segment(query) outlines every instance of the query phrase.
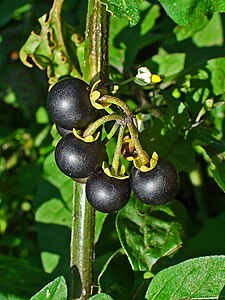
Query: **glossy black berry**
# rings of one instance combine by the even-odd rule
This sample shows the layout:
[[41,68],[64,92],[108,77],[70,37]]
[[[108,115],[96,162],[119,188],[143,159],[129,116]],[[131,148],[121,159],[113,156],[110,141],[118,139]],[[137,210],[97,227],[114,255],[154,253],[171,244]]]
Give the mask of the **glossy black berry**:
[[129,200],[131,191],[129,181],[128,179],[117,179],[113,177],[109,177],[109,176],[105,174],[103,170],[99,170],[101,171],[96,172],[89,177],[86,184],[86,190],[87,198],[90,204],[97,210],[102,212],[109,213],[115,212],[122,208]]
[[58,143],[55,150],[55,160],[57,165],[62,172],[66,175],[74,179],[79,178],[85,178],[91,175],[97,168],[101,166],[102,162],[105,158],[105,149],[103,143],[99,140],[89,143],[83,141],[75,137],[72,132],[61,139]]
[[92,106],[89,98],[90,94],[90,87],[87,83],[82,80],[75,78],[65,78],[55,84],[51,89],[48,95],[47,104],[47,108],[50,115],[54,123],[66,129],[71,129],[75,128],[78,129],[86,127],[90,123],[98,118],[98,111]]
[[63,137],[70,133],[72,133],[72,130],[64,128],[56,124],[56,128],[59,134]]
[[173,166],[169,162],[165,160],[159,160],[155,168],[147,172],[142,172],[134,167],[132,168],[130,177],[130,181],[131,187],[138,199],[147,204],[156,205],[163,204],[173,199],[177,192],[179,185],[179,176],[177,172]]

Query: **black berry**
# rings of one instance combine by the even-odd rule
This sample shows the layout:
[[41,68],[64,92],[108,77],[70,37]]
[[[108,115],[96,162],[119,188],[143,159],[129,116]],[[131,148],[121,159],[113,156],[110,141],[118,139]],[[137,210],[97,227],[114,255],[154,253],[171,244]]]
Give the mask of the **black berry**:
[[163,204],[173,199],[177,192],[179,185],[179,176],[177,172],[173,166],[169,162],[165,160],[159,160],[155,168],[147,172],[142,172],[134,167],[132,168],[131,172],[130,181],[131,187],[138,199],[147,204],[156,205]]
[[78,129],[86,127],[90,123],[98,118],[98,111],[92,106],[89,98],[90,94],[90,87],[87,83],[82,80],[75,78],[65,78],[55,84],[51,89],[48,95],[47,104],[47,108],[50,115],[53,121],[58,125],[66,129],[71,129],[75,128]]
[[55,150],[55,160],[57,165],[62,172],[66,175],[74,179],[79,178],[85,178],[91,175],[97,168],[101,166],[102,162],[105,158],[105,149],[103,143],[99,140],[89,143],[83,141],[75,137],[72,132],[61,139],[58,143]]
[[101,171],[96,172],[89,177],[86,184],[86,190],[87,198],[90,204],[97,210],[102,212],[109,213],[115,212],[123,207],[129,200],[131,191],[128,179],[119,179],[106,175],[103,170],[99,170]]

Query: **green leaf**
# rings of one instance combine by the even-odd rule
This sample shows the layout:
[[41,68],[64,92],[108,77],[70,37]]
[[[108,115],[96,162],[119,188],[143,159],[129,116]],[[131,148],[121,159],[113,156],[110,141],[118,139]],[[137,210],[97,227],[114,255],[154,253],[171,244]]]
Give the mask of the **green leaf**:
[[108,295],[104,293],[100,293],[100,294],[95,295],[89,298],[89,300],[113,300],[113,298]]
[[225,256],[221,255],[222,256],[209,256],[191,259],[166,269],[158,273],[153,279],[146,294],[146,298],[150,300],[155,300],[168,299],[172,300],[183,299],[220,299],[219,297],[221,292],[224,287],[225,279]]
[[190,238],[187,242],[186,248],[189,252],[192,257],[194,257],[206,255],[217,255],[223,253],[225,248],[225,236],[224,232],[225,224],[225,212],[224,212],[219,215],[213,218],[211,218],[207,219],[201,228],[196,234],[194,237]]
[[195,145],[200,145],[202,148],[207,157],[207,162],[209,162],[210,168],[210,170],[212,174],[214,179],[224,192],[225,190],[225,140],[219,140],[213,137],[213,131],[214,130],[203,127],[197,127],[188,132],[190,136],[189,139],[192,140]]
[[40,182],[34,199],[35,217],[37,224],[38,235],[41,251],[41,257],[44,269],[46,272],[50,273],[54,272],[55,275],[63,274],[64,276],[68,275],[69,269],[69,251],[65,251],[65,249],[69,249],[70,237],[71,215],[71,209],[73,186],[73,181],[69,178],[61,173],[55,163],[54,154],[52,151],[44,161],[44,167],[43,178]]
[[147,7],[143,7],[143,11],[141,11],[141,20],[136,26],[131,28],[127,26],[127,21],[116,18],[111,18],[110,41],[113,46],[109,48],[110,64],[112,65],[122,73],[124,69],[133,68],[134,64],[136,64],[135,60],[137,56],[139,51],[149,44],[154,43],[156,38],[153,34],[151,29],[153,28],[157,20],[160,16],[160,6],[155,4],[156,5],[148,5]]
[[24,297],[29,297],[35,293],[45,284],[50,280],[50,276],[47,274],[40,268],[33,266],[29,261],[22,259],[8,256],[0,255],[0,273],[5,275],[0,277],[0,291],[10,295],[10,298],[4,298],[0,297],[0,299],[14,299],[12,295],[17,295],[19,300],[20,295],[22,299]]
[[153,206],[144,213],[139,213],[137,205],[138,203],[133,196],[126,206],[118,213],[116,221],[116,226],[119,238],[123,248],[132,266],[133,270],[138,271],[146,271],[151,270],[152,267],[161,257],[170,255],[174,253],[182,246],[184,233],[184,225],[186,218],[186,214],[183,205],[175,200],[165,205]]
[[218,12],[225,12],[225,2],[222,0],[213,0],[209,1],[201,0],[184,0],[182,1],[178,0],[159,0],[159,1],[167,13],[177,24],[185,26],[192,22],[197,18],[207,14],[209,13]]
[[211,81],[212,86],[212,90],[215,96],[216,95],[217,96],[221,94],[224,94],[225,90],[225,58],[223,57],[219,58],[209,60],[206,67],[210,71],[211,75],[210,81]]
[[95,226],[95,242],[96,244],[98,240],[101,233],[104,222],[107,216],[107,214],[105,213],[101,213],[103,212],[96,211]]
[[[49,15],[45,14],[38,19],[40,24],[41,28],[40,34],[36,34],[33,30],[27,40],[21,49],[19,54],[21,60],[26,66],[31,68],[34,64],[42,70],[47,69],[47,74],[50,79],[51,84],[56,82],[61,77],[70,75],[80,77],[80,75],[72,61],[69,55],[64,41],[64,37],[62,31],[62,26],[60,18],[60,14],[61,8],[57,1],[55,1],[49,13]],[[69,42],[71,39],[71,35],[67,39]]]
[[122,18],[129,20],[130,24],[130,26],[134,26],[135,25],[139,22],[140,16],[140,12],[139,7],[136,0],[122,0],[124,1],[118,0],[101,0],[102,3],[106,5],[106,7],[107,11],[111,13],[112,15],[117,17]]
[[225,150],[224,153],[221,154],[216,156],[208,153],[210,156],[211,160],[211,164],[210,169],[214,178],[217,183],[225,193]]
[[13,295],[6,293],[4,293],[0,292],[0,299],[3,300],[26,300],[29,298],[25,298]]
[[155,119],[152,127],[146,129],[140,133],[140,140],[143,147],[150,155],[155,151],[159,154],[158,155],[170,161],[176,168],[178,172],[183,171],[188,171],[193,168],[195,158],[192,143],[186,139],[181,136],[179,132],[180,128],[165,118],[166,119]]
[[67,287],[65,279],[61,276],[60,276],[47,285],[40,291],[29,300],[47,300],[45,299],[52,300],[66,300],[67,298]]

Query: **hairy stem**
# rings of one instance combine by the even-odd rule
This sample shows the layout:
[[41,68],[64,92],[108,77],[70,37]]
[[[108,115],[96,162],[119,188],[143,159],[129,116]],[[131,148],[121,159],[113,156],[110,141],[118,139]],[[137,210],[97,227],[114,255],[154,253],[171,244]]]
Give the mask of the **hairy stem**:
[[[94,250],[94,238],[95,216],[95,211],[89,204],[86,198],[86,191],[85,193],[86,183],[75,183],[74,186],[75,191],[74,194],[72,224],[71,249],[71,289],[70,298],[71,300],[75,299],[86,300],[91,296],[93,289],[93,272]],[[88,0],[88,6],[85,44],[84,69],[83,77],[86,82],[90,83],[101,78],[102,81],[108,81],[108,37],[109,17],[104,5],[103,5],[97,0]]]
[[131,116],[134,118],[135,118],[134,114],[133,113],[125,103],[125,102],[118,98],[114,96],[108,95],[104,95],[100,97],[97,101],[98,102],[108,103],[117,105],[118,106],[123,110],[126,115]]
[[136,127],[131,120],[128,120],[127,125],[128,129],[130,133],[133,144],[137,153],[142,164],[143,165],[147,165],[149,162],[149,157],[148,155],[143,149],[138,138],[138,131]]
[[125,123],[121,125],[120,124],[119,132],[118,134],[116,147],[112,163],[112,168],[114,175],[118,175],[119,166],[120,162],[120,158],[122,146],[123,139],[125,128],[126,127]]
[[83,137],[86,137],[90,135],[94,134],[95,131],[102,125],[107,122],[112,121],[119,121],[124,119],[124,116],[116,114],[112,114],[110,115],[106,115],[100,118],[99,119],[88,126],[83,133]]

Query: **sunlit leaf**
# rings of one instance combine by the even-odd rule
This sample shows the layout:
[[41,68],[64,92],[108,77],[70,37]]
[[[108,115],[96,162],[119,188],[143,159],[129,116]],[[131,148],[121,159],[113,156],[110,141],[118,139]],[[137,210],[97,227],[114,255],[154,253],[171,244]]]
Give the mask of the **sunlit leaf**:
[[151,270],[152,267],[161,257],[171,255],[177,251],[183,244],[185,216],[185,211],[183,206],[177,201],[173,201],[165,205],[153,206],[144,213],[140,213],[138,210],[137,202],[133,196],[128,203],[118,214],[116,224],[120,241],[129,260],[133,269],[136,271],[144,271]]
[[222,256],[208,256],[191,259],[177,265],[168,268],[158,273],[153,279],[146,294],[146,298],[149,300],[155,300],[168,299],[172,300],[183,299],[218,299],[225,284],[225,256],[221,255]]
[[89,300],[113,300],[113,298],[108,295],[104,293],[100,293],[100,294],[95,295],[89,298]]
[[29,300],[44,300],[48,299],[49,300],[66,300],[67,298],[67,287],[65,279],[61,276],[52,281],[47,285],[40,291]]
[[206,14],[216,12],[225,12],[225,4],[223,0],[213,0],[209,1],[201,0],[186,0],[182,1],[178,0],[159,0],[159,1],[167,13],[174,21],[180,25],[186,25],[190,23],[196,19],[196,18],[201,17]]
[[118,0],[101,0],[101,2],[105,4],[108,11],[113,15],[120,18],[124,18],[129,20],[131,26],[133,26],[137,24],[140,18],[140,13],[138,5],[136,0],[126,0],[122,1]]
[[66,48],[62,31],[61,24],[59,4],[55,0],[49,15],[45,14],[37,20],[40,22],[41,30],[40,34],[36,34],[33,30],[30,35],[20,51],[20,58],[23,63],[28,67],[33,67],[33,64],[37,66],[42,70],[47,69],[47,74],[50,80],[50,84],[55,83],[60,77],[65,76],[73,75],[74,76],[80,77],[80,75],[72,61],[70,57]]

